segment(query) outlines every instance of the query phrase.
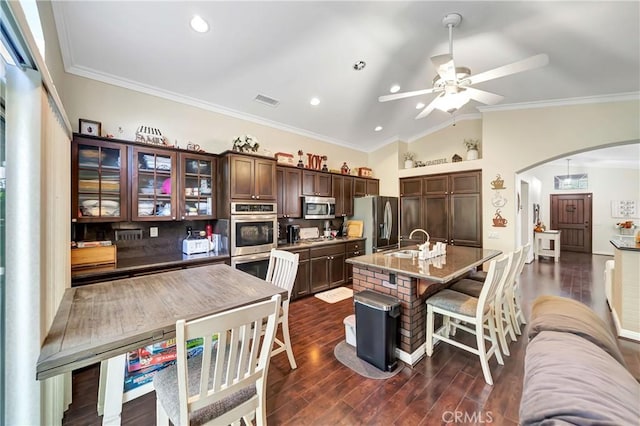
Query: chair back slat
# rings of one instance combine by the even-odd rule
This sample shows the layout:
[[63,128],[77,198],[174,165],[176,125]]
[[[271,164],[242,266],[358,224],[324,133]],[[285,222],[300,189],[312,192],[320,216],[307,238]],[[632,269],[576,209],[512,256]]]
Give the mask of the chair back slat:
[[514,279],[518,280],[521,273],[522,273],[524,265],[526,262],[527,256],[529,252],[531,247],[531,243],[527,243],[526,245],[522,246],[522,256],[519,263],[517,271],[516,271]]
[[[188,424],[189,413],[207,406],[244,388],[253,385],[264,390],[264,380],[276,329],[278,312],[281,302],[281,295],[276,295],[271,300],[240,308],[188,322],[181,320],[176,323],[177,367],[180,411],[180,424]],[[204,339],[198,383],[190,386],[188,368],[192,363],[187,363],[186,341],[199,338]],[[266,331],[261,339],[261,330],[266,320]],[[217,336],[217,341],[212,344],[212,336]]]
[[270,282],[275,285],[288,291],[290,297],[297,273],[299,259],[299,254],[295,254],[282,250],[272,249],[270,255],[270,259],[267,272],[266,281]]
[[512,252],[512,257],[505,279],[497,289],[496,294],[497,297],[502,297],[502,294],[506,291],[510,291],[513,287],[515,281],[515,277],[522,258],[523,252],[522,246],[518,248]]

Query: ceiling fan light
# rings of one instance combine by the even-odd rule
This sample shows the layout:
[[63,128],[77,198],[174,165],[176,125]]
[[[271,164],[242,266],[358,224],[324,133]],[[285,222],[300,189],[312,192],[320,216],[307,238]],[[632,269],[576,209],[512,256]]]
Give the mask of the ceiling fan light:
[[390,87],[390,93],[397,93],[400,89],[401,87],[397,84],[395,84]]
[[467,103],[469,102],[470,98],[465,91],[461,91],[457,93],[448,94],[441,96],[437,103],[435,107],[436,108],[442,111],[452,113],[459,109]]
[[418,105],[417,103],[415,108],[418,109],[423,109],[425,106],[425,104],[421,102],[418,103]]

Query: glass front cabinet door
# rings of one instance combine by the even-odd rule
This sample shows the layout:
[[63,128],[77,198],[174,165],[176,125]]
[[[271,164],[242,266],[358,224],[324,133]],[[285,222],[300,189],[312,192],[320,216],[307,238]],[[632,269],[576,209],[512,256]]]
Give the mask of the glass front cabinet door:
[[177,157],[176,152],[158,149],[138,147],[133,147],[132,152],[132,209],[131,213],[132,221],[153,221],[176,220],[177,216],[177,178]]
[[72,220],[79,222],[111,222],[127,220],[127,145],[97,140],[75,136],[72,148]]
[[179,153],[180,173],[179,215],[181,220],[210,219],[215,219],[215,205],[214,198],[215,190],[216,158],[211,156],[186,153]]

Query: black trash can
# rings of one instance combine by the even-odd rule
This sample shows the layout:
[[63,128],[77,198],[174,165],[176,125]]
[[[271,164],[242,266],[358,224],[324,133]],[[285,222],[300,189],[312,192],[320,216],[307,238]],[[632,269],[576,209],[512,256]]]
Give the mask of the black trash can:
[[400,304],[399,299],[369,290],[365,290],[354,295],[356,322],[356,344],[357,356],[384,371],[393,371],[397,366],[395,352],[396,346],[397,324],[400,313]]

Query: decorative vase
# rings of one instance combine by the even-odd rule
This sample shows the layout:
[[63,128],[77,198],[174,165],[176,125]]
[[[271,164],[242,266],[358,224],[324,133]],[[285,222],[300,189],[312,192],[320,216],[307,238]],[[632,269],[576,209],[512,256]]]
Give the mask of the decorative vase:
[[477,160],[478,158],[478,151],[473,149],[467,151],[467,160]]
[[405,160],[404,164],[404,168],[407,169],[413,168],[414,162],[413,164],[413,160]]

